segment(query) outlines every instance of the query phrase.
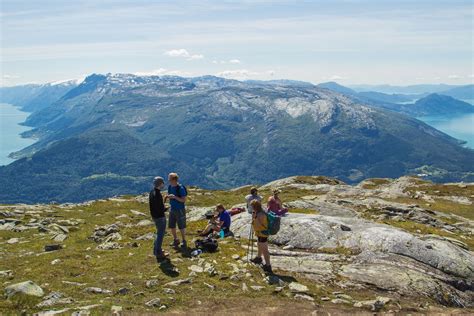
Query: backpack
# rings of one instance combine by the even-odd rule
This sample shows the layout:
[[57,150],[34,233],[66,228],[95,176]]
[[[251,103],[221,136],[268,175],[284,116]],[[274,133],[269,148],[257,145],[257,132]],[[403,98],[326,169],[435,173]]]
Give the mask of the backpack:
[[196,240],[195,243],[196,248],[200,249],[207,252],[214,252],[217,250],[218,246],[218,241],[215,239],[210,237],[206,237],[208,238],[200,239]]
[[268,227],[266,230],[262,231],[263,234],[268,235],[275,235],[279,232],[280,228],[280,224],[281,218],[274,213],[273,212],[269,212],[267,213],[266,213],[268,225]]
[[[186,186],[183,185],[178,183],[176,192],[176,196],[181,198],[181,194],[180,192],[181,186],[184,190],[187,197],[188,193]],[[170,191],[171,187],[171,185],[168,186],[168,191]]]

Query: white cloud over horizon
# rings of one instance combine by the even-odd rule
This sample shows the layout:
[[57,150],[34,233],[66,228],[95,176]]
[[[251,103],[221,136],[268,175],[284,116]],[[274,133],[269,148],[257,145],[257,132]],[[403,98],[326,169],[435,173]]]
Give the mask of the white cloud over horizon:
[[164,54],[171,57],[179,57],[184,58],[187,60],[192,60],[203,59],[204,57],[204,55],[200,54],[193,54],[189,53],[186,49],[180,48],[182,49],[173,49],[165,52]]
[[[465,72],[473,69],[473,3],[467,0],[442,0],[434,2],[409,1],[395,2],[368,0],[355,1],[295,2],[290,0],[217,2],[204,0],[199,2],[124,1],[88,1],[84,0],[57,2],[3,0],[2,5],[2,34],[1,65],[2,73],[18,77],[1,80],[14,84],[36,81],[51,81],[87,73],[132,73],[159,65],[168,71],[197,75],[222,73],[228,76],[244,76],[262,79],[271,77],[265,69],[274,69],[281,78],[318,82],[325,80],[342,80],[348,84],[376,83],[395,84],[419,83],[419,79],[436,82],[473,83],[473,77]],[[456,74],[460,78],[449,78]]]

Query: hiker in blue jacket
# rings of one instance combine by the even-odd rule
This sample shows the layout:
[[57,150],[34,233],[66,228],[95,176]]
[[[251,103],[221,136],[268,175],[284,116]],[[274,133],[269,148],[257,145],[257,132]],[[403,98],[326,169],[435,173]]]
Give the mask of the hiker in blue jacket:
[[179,178],[177,173],[170,173],[168,177],[169,184],[168,189],[168,193],[165,198],[165,202],[168,198],[170,202],[170,206],[169,221],[168,226],[174,238],[172,246],[178,247],[180,242],[177,236],[176,229],[177,225],[181,233],[182,241],[181,247],[186,250],[187,244],[185,235],[186,233],[186,216],[185,205],[187,193],[185,186],[177,182]]
[[218,204],[215,209],[214,217],[210,220],[207,226],[201,234],[200,232],[200,236],[208,236],[212,232],[220,232],[222,229],[224,236],[228,236],[230,232],[231,219],[231,215],[229,213],[222,204]]

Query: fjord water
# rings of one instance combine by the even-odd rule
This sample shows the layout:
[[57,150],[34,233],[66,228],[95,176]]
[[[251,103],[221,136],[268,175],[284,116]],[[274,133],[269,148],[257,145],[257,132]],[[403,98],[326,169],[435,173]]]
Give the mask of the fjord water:
[[439,130],[453,137],[461,140],[466,141],[465,147],[474,148],[474,113],[473,113],[450,117],[446,116],[434,116],[422,117],[418,118],[418,119]]
[[32,139],[23,138],[19,135],[23,132],[28,130],[30,128],[18,124],[24,122],[29,114],[21,111],[16,107],[10,104],[0,103],[0,165],[7,165],[15,160],[8,157],[11,152],[17,151],[30,145],[36,141]]
[[[469,114],[459,115],[450,117],[444,116],[445,117],[435,116],[422,117],[417,118],[437,129],[453,137],[461,140],[466,141],[465,147],[474,148],[474,113]],[[465,99],[461,101],[469,103],[474,106],[474,99]]]

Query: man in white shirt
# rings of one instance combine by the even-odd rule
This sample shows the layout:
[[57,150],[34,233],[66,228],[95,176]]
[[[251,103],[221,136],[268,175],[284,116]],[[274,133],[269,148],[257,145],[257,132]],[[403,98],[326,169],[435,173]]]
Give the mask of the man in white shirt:
[[252,187],[250,191],[250,194],[245,197],[245,198],[247,205],[247,210],[249,214],[251,214],[253,213],[253,209],[251,205],[252,200],[256,200],[260,202],[262,201],[262,197],[259,195],[258,194],[258,190],[256,187]]

